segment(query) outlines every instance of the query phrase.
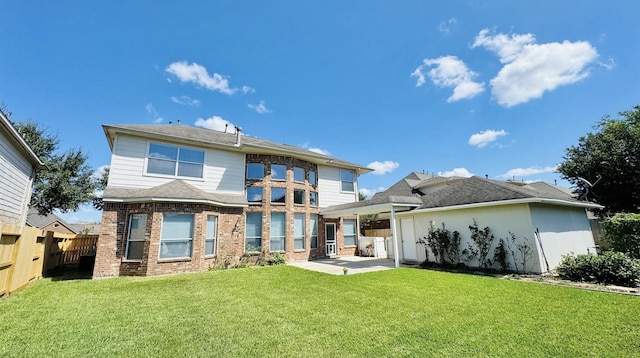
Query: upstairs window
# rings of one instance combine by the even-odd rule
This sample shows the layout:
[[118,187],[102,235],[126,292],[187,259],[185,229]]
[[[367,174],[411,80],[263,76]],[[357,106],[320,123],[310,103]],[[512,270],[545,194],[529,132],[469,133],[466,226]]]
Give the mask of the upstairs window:
[[299,189],[294,189],[294,204],[304,204],[305,190]]
[[304,174],[305,172],[303,168],[298,167],[294,167],[293,169],[294,177],[294,181],[297,182],[304,182]]
[[247,173],[246,178],[249,179],[263,179],[264,177],[264,165],[261,163],[248,163],[247,166]]
[[341,182],[341,191],[346,192],[354,192],[355,190],[355,176],[353,171],[347,170],[341,170],[340,174]]
[[199,178],[203,177],[204,158],[205,154],[204,150],[191,149],[182,147],[154,143],[150,143],[149,147],[147,167],[147,173],[152,174],[157,174],[173,176]]
[[271,203],[286,203],[286,189],[284,188],[271,188]]
[[247,190],[247,201],[250,203],[262,203],[263,197],[263,188],[261,187],[248,187]]
[[271,167],[271,179],[274,180],[286,180],[286,167],[285,165],[277,164],[272,164]]
[[318,193],[313,191],[309,193],[309,205],[314,207],[318,206]]
[[314,171],[309,171],[308,176],[309,184],[314,186],[317,185],[317,181],[316,172]]

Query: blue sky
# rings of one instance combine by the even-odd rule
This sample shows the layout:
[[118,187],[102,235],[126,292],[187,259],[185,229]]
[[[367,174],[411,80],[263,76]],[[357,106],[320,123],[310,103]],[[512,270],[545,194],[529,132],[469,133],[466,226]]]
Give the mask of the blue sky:
[[[223,129],[225,123],[242,127],[245,134],[320,151],[377,169],[359,178],[360,189],[369,194],[384,189],[413,171],[450,175],[487,175],[493,179],[543,180],[567,185],[553,169],[561,161],[566,147],[573,145],[605,114],[613,115],[639,104],[640,82],[640,2],[634,1],[359,1],[55,1],[0,1],[0,98],[16,121],[35,120],[59,135],[62,149],[80,147],[90,155],[89,164],[96,170],[110,162],[110,153],[101,125],[166,123],[180,119],[183,124]],[[100,220],[100,214],[85,207],[81,211],[62,215],[67,221]]]

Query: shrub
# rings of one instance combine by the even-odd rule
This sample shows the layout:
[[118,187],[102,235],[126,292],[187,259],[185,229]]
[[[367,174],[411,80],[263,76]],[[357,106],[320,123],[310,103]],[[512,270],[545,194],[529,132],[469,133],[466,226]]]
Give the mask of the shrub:
[[448,265],[457,266],[460,262],[460,253],[459,249],[460,241],[460,234],[456,231],[452,232],[446,229],[444,223],[442,224],[442,228],[436,228],[434,222],[430,222],[429,231],[427,236],[417,240],[417,243],[425,245],[425,252],[428,262],[428,254],[427,247],[430,249],[434,256],[436,262],[442,265]]
[[265,260],[266,264],[270,266],[280,265],[284,265],[286,263],[286,259],[284,255],[280,253],[274,253],[270,255],[270,257]]
[[633,259],[624,253],[616,252],[606,252],[601,255],[586,254],[574,256],[563,256],[561,263],[556,270],[561,278],[581,282],[590,282],[606,284],[611,284],[630,287],[635,287],[640,281],[640,260]]
[[640,214],[620,213],[604,220],[603,224],[605,231],[605,235],[604,239],[611,247],[615,251],[626,253],[632,258],[636,259],[640,259]]

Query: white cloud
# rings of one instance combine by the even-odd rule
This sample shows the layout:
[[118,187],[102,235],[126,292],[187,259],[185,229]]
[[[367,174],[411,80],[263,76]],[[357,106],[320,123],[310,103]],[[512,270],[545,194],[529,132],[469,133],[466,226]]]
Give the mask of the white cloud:
[[367,199],[371,198],[373,195],[379,192],[385,191],[388,188],[384,187],[380,187],[376,189],[371,189],[361,188],[359,189],[359,193],[363,194]]
[[470,172],[465,168],[454,168],[453,170],[440,172],[437,173],[438,176],[447,177],[454,177],[452,176],[461,177],[472,177],[474,174]]
[[498,177],[505,178],[523,177],[541,174],[555,172],[557,168],[556,166],[549,166],[543,167],[533,166],[535,167],[523,168],[518,168],[512,169],[508,171],[504,174],[499,175]]
[[200,101],[201,100],[189,98],[191,97],[185,95],[178,97],[172,96],[170,100],[176,103],[183,105],[196,107],[200,105]]
[[451,27],[457,23],[457,19],[455,18],[451,18],[450,20],[444,21],[441,22],[438,28],[439,31],[445,34],[449,34],[451,30]]
[[373,162],[368,164],[367,167],[374,170],[372,174],[380,175],[384,175],[385,173],[389,173],[398,168],[399,167],[399,163],[392,161],[385,161],[383,162],[375,161]]
[[319,148],[313,147],[309,147],[311,148],[305,148],[308,150],[312,152],[314,152],[320,154],[329,156],[330,154],[331,153],[327,150],[326,150]]
[[195,126],[204,128],[214,130],[231,133],[235,133],[235,125],[219,116],[213,116],[207,119],[198,118],[195,122]]
[[265,106],[265,102],[264,101],[260,101],[259,104],[256,105],[252,104],[248,104],[248,107],[254,110],[258,113],[263,114],[267,113],[271,113],[272,111]]
[[245,94],[251,93],[255,93],[256,91],[255,89],[249,86],[243,85],[241,91]]
[[[426,81],[425,76],[428,76],[435,86],[443,88],[448,87],[453,87],[453,94],[448,98],[447,102],[454,102],[463,99],[469,99],[474,97],[484,91],[484,83],[473,82],[473,78],[478,75],[469,69],[463,61],[454,56],[446,56],[433,59],[424,59],[422,64],[410,75],[417,78],[416,87],[422,86]],[[434,68],[425,73],[427,67],[436,66]]]
[[217,73],[210,75],[205,67],[195,63],[190,64],[185,61],[178,61],[170,64],[165,70],[168,73],[173,75],[182,82],[189,82],[213,91],[231,95],[237,90],[230,88],[228,79],[225,77]]
[[611,58],[606,62],[598,62],[598,64],[608,70],[615,68],[616,64],[613,58]]
[[159,115],[156,110],[152,103],[148,103],[145,107],[145,111],[146,110],[148,114],[152,115],[153,119],[151,120],[155,123],[160,123],[164,121],[164,119],[160,116]]
[[537,44],[534,35],[530,34],[492,34],[490,30],[484,28],[476,37],[471,47],[483,47],[497,54],[504,66],[490,82],[492,89],[492,93],[500,105],[511,107],[542,96],[545,92],[554,90],[558,87],[575,83],[587,77],[589,73],[587,66],[595,60],[598,56],[597,50],[586,41],[568,42],[570,41]]
[[484,131],[481,131],[472,135],[471,136],[468,141],[469,144],[481,148],[492,142],[496,141],[499,137],[504,136],[508,134],[506,131],[502,130],[497,131],[493,130],[488,130]]

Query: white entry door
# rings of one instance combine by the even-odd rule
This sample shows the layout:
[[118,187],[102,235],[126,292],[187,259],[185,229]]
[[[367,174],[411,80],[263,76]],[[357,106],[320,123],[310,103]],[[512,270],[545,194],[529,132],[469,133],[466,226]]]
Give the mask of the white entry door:
[[336,234],[336,223],[325,223],[325,236],[326,256],[332,256],[337,255]]
[[400,220],[401,232],[403,260],[408,261],[417,261],[417,250],[415,237],[414,226],[413,218],[405,218]]

